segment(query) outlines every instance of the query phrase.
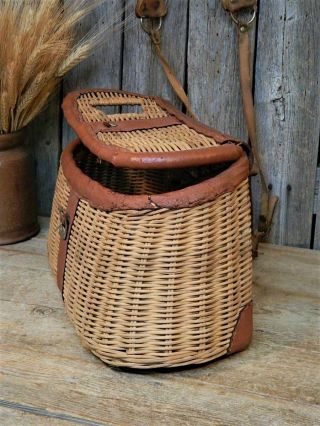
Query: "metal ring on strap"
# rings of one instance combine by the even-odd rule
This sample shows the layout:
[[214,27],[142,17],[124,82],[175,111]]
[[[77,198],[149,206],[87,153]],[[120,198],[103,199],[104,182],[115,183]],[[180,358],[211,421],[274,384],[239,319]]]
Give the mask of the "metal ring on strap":
[[[155,31],[160,31],[160,30],[162,26],[162,19],[161,17],[159,18],[140,18],[140,21],[142,29],[147,33],[150,34],[151,30],[151,29]],[[154,27],[153,24],[155,21],[156,20],[158,21],[158,25]],[[151,24],[148,25],[146,25],[146,21],[149,21]],[[151,28],[150,29],[150,25],[153,27]]]
[[231,18],[236,25],[237,25],[241,28],[247,28],[253,23],[256,18],[257,12],[257,8],[255,7],[251,10],[253,10],[253,13],[251,18],[246,22],[244,22],[237,17],[235,13],[231,12],[230,13]]

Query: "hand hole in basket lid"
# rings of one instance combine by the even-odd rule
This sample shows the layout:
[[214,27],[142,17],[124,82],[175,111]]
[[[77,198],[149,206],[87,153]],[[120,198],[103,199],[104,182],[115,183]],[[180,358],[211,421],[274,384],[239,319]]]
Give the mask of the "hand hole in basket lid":
[[144,113],[143,107],[142,107],[141,103],[128,104],[124,104],[117,103],[113,104],[104,104],[94,105],[94,108],[102,112],[106,116],[110,115],[121,114],[140,114],[140,115]]

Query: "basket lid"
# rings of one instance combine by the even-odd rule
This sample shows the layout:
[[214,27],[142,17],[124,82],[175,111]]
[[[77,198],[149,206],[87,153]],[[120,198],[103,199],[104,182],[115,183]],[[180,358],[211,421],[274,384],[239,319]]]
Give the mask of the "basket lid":
[[185,167],[237,160],[244,153],[241,147],[242,142],[202,124],[180,112],[168,102],[158,97],[152,97],[128,92],[103,89],[96,89],[71,92],[65,98],[62,106],[66,120],[89,150],[101,159],[109,162],[118,167],[143,168],[158,168]]

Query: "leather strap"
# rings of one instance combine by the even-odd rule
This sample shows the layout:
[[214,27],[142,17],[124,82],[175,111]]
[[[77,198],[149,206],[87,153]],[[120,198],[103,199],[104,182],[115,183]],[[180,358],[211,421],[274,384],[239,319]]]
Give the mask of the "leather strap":
[[[243,105],[245,118],[251,147],[252,149],[254,161],[252,167],[251,174],[259,174],[261,183],[261,194],[258,230],[253,233],[252,241],[253,249],[253,256],[257,255],[259,242],[267,236],[271,229],[274,212],[278,201],[278,197],[272,195],[272,192],[267,183],[259,152],[256,129],[256,119],[252,91],[252,82],[250,70],[250,61],[251,57],[250,46],[250,40],[248,31],[250,24],[254,21],[256,14],[257,0],[221,0],[223,6],[225,10],[229,11],[232,19],[238,25],[239,55],[239,59],[240,81]],[[254,13],[247,23],[244,23],[234,14],[240,11],[251,7]]]
[[60,207],[60,224],[59,226],[60,240],[58,256],[57,273],[57,285],[63,296],[64,276],[65,270],[65,266],[67,255],[67,250],[72,227],[75,215],[79,201],[79,197],[73,189],[71,189],[68,202],[67,210],[65,211]]
[[184,105],[188,113],[191,117],[195,118],[189,99],[182,85],[167,60],[162,51],[161,34],[162,18],[167,14],[167,7],[164,0],[138,0],[136,4],[136,15],[141,18],[141,24],[144,31],[149,35],[152,45],[157,56],[169,82],[177,96]]
[[135,12],[137,17],[142,18],[160,18],[164,17],[167,13],[167,8],[165,2],[162,0],[138,0],[136,4]]
[[[257,0],[221,0],[223,8],[230,13],[233,20],[238,26],[239,42],[239,58],[240,80],[244,111],[251,147],[253,152],[254,162],[252,168],[252,174],[259,173],[261,181],[261,195],[258,230],[253,233],[253,254],[256,255],[259,243],[270,231],[275,208],[279,197],[273,196],[267,184],[259,153],[256,131],[256,122],[253,98],[252,93],[252,83],[250,71],[250,41],[248,31],[250,23],[254,21],[256,12]],[[149,29],[142,25],[144,29],[149,35],[154,47],[156,53],[167,77],[173,89],[185,106],[190,116],[194,117],[190,102],[181,84],[172,70],[162,52],[161,45],[161,16],[157,15],[160,19],[160,23],[155,29],[152,25]],[[254,12],[253,16],[247,23],[243,23],[234,15],[240,10],[252,8]],[[152,18],[151,14],[147,17]],[[158,3],[164,3],[162,0]]]
[[163,54],[161,46],[161,34],[159,29],[149,31],[149,35],[151,40],[154,48],[154,50],[158,57],[166,76],[174,91],[184,105],[186,109],[189,116],[196,118],[192,110],[191,104],[187,95],[184,89],[169,64],[167,60]]
[[138,130],[145,130],[155,128],[159,128],[172,126],[181,124],[180,120],[170,114],[169,116],[156,118],[144,119],[126,120],[114,122],[95,122],[90,124],[90,126],[96,134],[100,132],[106,133],[111,132],[128,132]]
[[253,233],[253,253],[256,257],[259,243],[269,233],[272,225],[272,221],[276,205],[278,201],[278,197],[272,195],[272,191],[268,186],[267,182],[260,158],[256,130],[256,121],[252,91],[252,83],[250,69],[250,60],[251,56],[250,49],[250,40],[248,30],[248,26],[241,24],[238,27],[240,81],[244,111],[250,142],[253,153],[254,161],[252,169],[253,174],[256,170],[260,177],[261,185],[261,194],[258,230]]
[[220,0],[222,1],[222,5],[225,10],[232,13],[237,12],[243,9],[254,7],[257,5],[257,0]]

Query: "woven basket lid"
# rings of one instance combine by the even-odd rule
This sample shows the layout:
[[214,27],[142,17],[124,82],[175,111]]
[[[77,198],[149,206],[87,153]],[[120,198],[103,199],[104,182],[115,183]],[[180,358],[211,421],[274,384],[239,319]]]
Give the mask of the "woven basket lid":
[[89,150],[101,159],[109,162],[118,167],[126,167],[142,169],[184,167],[210,164],[237,160],[244,153],[241,147],[242,142],[202,124],[180,112],[168,102],[158,97],[153,97],[120,91],[101,89],[72,92],[67,95],[62,106],[66,120]]

